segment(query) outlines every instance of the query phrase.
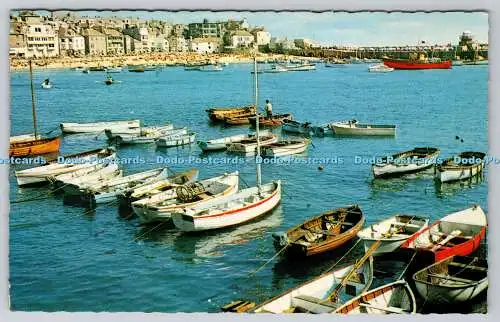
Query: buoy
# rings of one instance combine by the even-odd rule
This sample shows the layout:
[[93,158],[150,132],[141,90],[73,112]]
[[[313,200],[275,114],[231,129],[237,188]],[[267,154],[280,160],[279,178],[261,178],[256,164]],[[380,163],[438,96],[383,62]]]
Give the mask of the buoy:
[[324,169],[323,165],[319,165],[318,170],[321,171]]
[[462,139],[459,141],[462,143],[465,141]]
[[459,138],[459,136],[455,136],[455,139],[458,140]]

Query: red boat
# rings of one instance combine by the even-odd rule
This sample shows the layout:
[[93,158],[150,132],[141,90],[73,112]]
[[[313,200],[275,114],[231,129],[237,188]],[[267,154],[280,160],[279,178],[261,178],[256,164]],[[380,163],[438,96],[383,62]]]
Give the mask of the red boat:
[[435,62],[424,60],[418,60],[414,61],[401,59],[383,59],[383,63],[387,66],[395,69],[404,70],[409,70],[432,69],[450,69],[452,66],[452,60],[442,61],[433,61]]
[[485,238],[487,223],[486,217],[482,209],[478,205],[474,205],[473,207],[453,213],[439,220],[425,229],[412,235],[401,247],[414,249],[419,252],[429,252],[433,253],[435,261],[440,261],[454,255],[467,256],[476,250],[480,245],[481,241]]

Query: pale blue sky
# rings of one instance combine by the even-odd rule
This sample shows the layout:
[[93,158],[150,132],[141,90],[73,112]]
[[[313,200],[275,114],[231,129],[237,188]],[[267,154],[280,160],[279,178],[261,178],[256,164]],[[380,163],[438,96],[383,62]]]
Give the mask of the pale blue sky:
[[359,13],[331,12],[321,13],[299,12],[208,12],[171,12],[157,11],[153,12],[141,11],[103,11],[99,12],[91,11],[85,11],[80,13],[92,16],[98,15],[107,17],[116,15],[126,17],[132,16],[147,19],[163,19],[175,23],[199,22],[206,18],[211,21],[246,18],[251,26],[264,26],[273,36],[293,38],[307,38],[326,44],[359,45],[373,46],[382,45],[413,45],[422,40],[432,43],[443,44],[451,43],[456,44],[461,33],[466,30],[471,31],[477,40],[484,42],[488,42],[488,15],[484,12],[469,13],[465,12],[404,13],[364,12]]

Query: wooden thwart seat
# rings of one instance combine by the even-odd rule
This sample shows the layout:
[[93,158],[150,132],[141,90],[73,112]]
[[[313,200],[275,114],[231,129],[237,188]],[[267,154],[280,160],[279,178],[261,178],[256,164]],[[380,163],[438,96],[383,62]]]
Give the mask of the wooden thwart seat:
[[459,230],[454,230],[448,235],[447,236],[445,235],[443,233],[442,237],[446,236],[445,238],[440,241],[432,249],[432,251],[435,251],[445,245],[454,238],[457,237],[463,233]]
[[473,283],[476,282],[472,280],[455,277],[454,276],[444,275],[429,273],[428,276],[442,279],[447,280],[459,282],[467,284]]
[[397,222],[395,222],[391,224],[391,226],[399,228],[407,228],[420,229],[421,227],[421,226],[413,224]]
[[[338,305],[327,300],[322,299],[311,296],[305,295],[298,295],[292,299],[310,303],[316,306],[319,306],[325,308],[324,312],[331,312],[337,309]],[[298,307],[308,311],[312,313],[319,313],[300,305],[295,305],[293,306]]]
[[377,306],[369,303],[360,303],[359,305],[362,307],[364,307],[379,310],[387,312],[392,313],[400,314],[409,313],[401,308],[397,307],[390,306],[384,307]]
[[459,263],[453,262],[452,262],[447,265],[451,266],[460,267],[483,272],[487,272],[488,270],[487,268],[483,267],[476,266]]

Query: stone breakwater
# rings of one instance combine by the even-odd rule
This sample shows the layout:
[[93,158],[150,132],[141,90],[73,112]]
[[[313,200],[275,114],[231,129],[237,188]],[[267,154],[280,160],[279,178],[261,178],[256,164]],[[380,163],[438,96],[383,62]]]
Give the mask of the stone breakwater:
[[[203,54],[188,52],[190,53],[152,53],[129,55],[84,57],[80,58],[70,57],[44,58],[32,59],[34,68],[67,68],[103,66],[101,67],[120,66],[159,65],[178,65],[208,63],[248,63],[252,61],[252,56],[249,54],[225,54],[219,53],[207,54]],[[258,53],[258,60],[270,60],[297,59],[310,60],[311,58],[298,57],[286,55],[270,54],[266,54]],[[29,60],[20,58],[10,58],[10,67],[12,71],[25,70],[29,68]]]

